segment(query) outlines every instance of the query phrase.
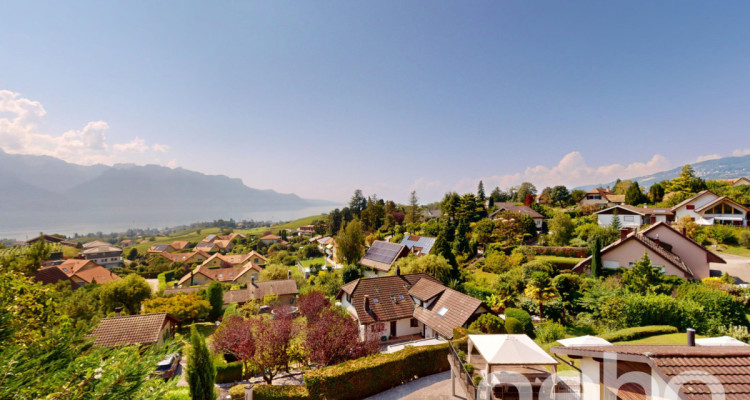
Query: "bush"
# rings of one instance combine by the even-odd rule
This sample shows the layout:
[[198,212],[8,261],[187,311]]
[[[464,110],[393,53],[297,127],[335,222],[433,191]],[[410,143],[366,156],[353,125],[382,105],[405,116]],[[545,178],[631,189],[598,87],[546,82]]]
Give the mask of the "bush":
[[309,400],[311,397],[306,387],[298,385],[267,385],[258,385],[254,386],[253,397],[256,400]]
[[736,243],[736,238],[734,235],[734,230],[730,226],[722,225],[713,225],[707,228],[707,233],[709,237],[715,240],[719,244]]
[[750,249],[750,231],[746,230],[743,230],[739,235],[739,244],[749,249]]
[[718,328],[722,326],[748,326],[748,321],[746,317],[743,304],[725,291],[711,288],[696,283],[683,285],[677,290],[676,299],[680,304],[687,304],[691,303],[696,304],[695,308],[700,308],[699,312],[694,315],[692,322],[692,326],[684,326],[695,328],[699,333],[703,334],[712,335],[718,333]]
[[469,330],[475,331],[473,330],[479,331],[483,333],[496,334],[501,334],[506,333],[505,330],[504,321],[499,317],[495,315],[488,313],[480,315],[480,317],[469,326]]
[[449,370],[450,366],[447,357],[449,349],[447,344],[422,347],[408,347],[395,353],[373,355],[349,361],[333,366],[307,371],[305,375],[305,382],[311,398],[338,399],[358,399],[368,397],[417,378]]
[[746,326],[731,326],[727,327],[719,327],[719,334],[724,336],[728,336],[746,343],[750,342],[750,332]]
[[653,325],[651,326],[647,326],[624,329],[601,335],[600,337],[610,342],[628,341],[652,336],[666,334],[677,333],[678,329],[676,327],[663,325]]
[[537,339],[543,344],[550,343],[554,342],[565,337],[566,332],[564,326],[558,323],[552,322],[546,322],[539,325],[535,331]]
[[[507,320],[509,317],[518,320],[521,324],[524,330],[519,333],[525,333],[531,337],[534,335],[534,330],[532,322],[531,317],[528,312],[520,309],[514,308],[508,308],[505,310],[506,324],[506,330],[507,328]],[[512,333],[509,330],[508,333]]]
[[463,366],[466,371],[469,375],[473,374],[473,373],[475,369],[474,365],[470,363],[463,363]]
[[245,394],[245,384],[241,384],[233,386],[229,389],[228,393],[229,395],[231,400],[244,400]]
[[465,294],[480,300],[484,301],[492,295],[494,291],[476,286],[466,283],[463,286]]
[[475,387],[478,387],[480,384],[482,380],[482,376],[478,375],[477,375],[473,377],[473,379]]
[[220,364],[216,364],[216,374],[215,383],[228,383],[237,382],[242,380],[242,376],[243,368],[242,362],[230,362],[232,363]]
[[518,319],[511,317],[506,316],[505,323],[505,328],[508,334],[521,334],[525,333],[523,325]]

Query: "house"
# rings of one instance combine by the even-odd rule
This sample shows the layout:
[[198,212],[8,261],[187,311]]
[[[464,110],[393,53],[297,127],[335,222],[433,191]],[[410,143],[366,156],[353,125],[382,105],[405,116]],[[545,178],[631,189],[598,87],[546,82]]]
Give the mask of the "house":
[[197,250],[187,253],[171,253],[163,252],[159,254],[172,262],[181,262],[185,264],[191,264],[202,263],[212,256],[201,250]]
[[103,242],[92,242],[95,244],[88,243],[84,246],[83,255],[87,260],[91,260],[102,267],[109,268],[120,266],[123,264],[122,253],[122,249]]
[[240,233],[235,233],[233,232],[227,235],[216,236],[214,240],[227,240],[231,241],[235,239],[236,238],[241,238],[243,239],[247,237],[244,234]]
[[283,240],[280,236],[272,234],[267,234],[260,238],[260,242],[266,245],[267,246],[269,246],[273,244],[288,244],[287,242]]
[[147,251],[147,253],[159,253],[166,252],[170,253],[175,251],[171,244],[153,244]]
[[386,275],[390,270],[392,265],[396,260],[409,254],[409,250],[406,245],[376,240],[372,244],[367,250],[365,254],[359,261],[360,266],[361,265],[372,269],[364,272],[366,276],[379,276]]
[[599,226],[606,227],[611,226],[612,222],[615,217],[620,221],[620,226],[624,228],[638,228],[646,224],[654,224],[658,222],[666,222],[670,223],[674,221],[674,213],[669,208],[653,208],[639,207],[628,205],[617,205],[594,213],[597,217]]
[[127,247],[131,246],[135,244],[135,241],[130,239],[125,239],[120,242],[120,245],[123,247]]
[[205,253],[215,252],[219,250],[217,246],[213,241],[209,242],[204,241],[200,243],[197,243],[195,247],[194,246],[194,250],[198,251],[207,252]]
[[298,235],[303,236],[313,236],[315,233],[315,225],[306,225],[298,228],[297,231]]
[[411,235],[407,235],[402,239],[401,244],[406,246],[411,254],[418,256],[429,254],[431,250],[434,245],[436,238],[421,236]]
[[94,283],[99,284],[103,284],[120,279],[119,276],[113,273],[109,270],[100,266],[95,266],[95,267],[78,271],[70,277],[74,284],[80,287],[85,285]]
[[61,264],[57,266],[60,270],[64,272],[69,277],[80,271],[94,268],[100,266],[91,260],[77,259],[68,259]]
[[[612,269],[629,268],[643,256],[644,252],[648,254],[653,266],[661,268],[663,273],[678,276],[683,278],[700,280],[710,276],[710,263],[726,263],[723,259],[686,236],[684,232],[679,232],[664,222],[659,222],[640,232],[623,230],[619,240],[602,249],[601,254],[604,268]],[[578,263],[573,269],[574,272],[583,272],[590,266],[591,256]]]
[[228,252],[232,250],[234,246],[234,244],[231,240],[227,240],[225,239],[223,240],[215,240],[213,243],[219,250],[224,252]]
[[[700,346],[678,345],[615,345],[611,346],[551,347],[550,352],[558,356],[566,356],[578,363],[581,377],[581,400],[599,400],[616,399],[639,400],[653,399],[666,400],[703,400],[723,398],[730,399],[750,399],[750,346]],[[670,381],[674,390],[667,390]]]
[[288,274],[288,279],[265,281],[259,281],[256,279],[252,279],[245,289],[235,290],[224,292],[224,304],[237,303],[241,305],[249,301],[257,300],[261,300],[268,295],[273,295],[277,296],[275,305],[292,305],[296,303],[298,292],[296,280],[291,278],[291,274]]
[[692,197],[678,204],[671,209],[675,216],[676,221],[686,216],[690,218],[699,225],[709,225],[720,224],[748,227],[748,216],[750,209],[726,197],[718,195],[708,190],[704,190]]
[[171,243],[172,248],[176,251],[182,250],[189,249],[190,243],[189,241],[175,241]]
[[179,321],[174,317],[165,313],[157,313],[153,314],[121,316],[102,319],[98,326],[93,330],[89,336],[94,338],[94,345],[106,347],[112,347],[134,345],[150,345],[163,343],[165,339],[170,338],[174,335],[176,325]]
[[254,251],[244,254],[223,254],[217,253],[209,257],[202,265],[203,266],[211,268],[217,268],[228,264],[234,267],[243,267],[249,263],[252,263],[259,266],[264,265],[268,261],[265,257]]
[[610,207],[616,205],[620,205],[625,203],[625,195],[617,195],[610,191],[609,188],[602,188],[600,187],[589,190],[579,201],[578,206],[589,206]]
[[182,277],[178,283],[179,287],[200,286],[207,285],[215,281],[223,283],[242,284],[247,283],[252,279],[258,279],[258,273],[263,270],[261,267],[251,263],[247,263],[244,267],[239,267],[211,268],[202,265],[196,268],[189,273]]
[[422,209],[421,214],[424,220],[427,221],[438,218],[441,216],[441,210],[437,209],[426,209],[428,210],[423,210]]
[[326,258],[330,259],[334,264],[338,262],[337,255],[337,251],[338,247],[336,243],[334,238],[330,237],[325,237],[318,240],[317,243],[319,248],[326,256]]
[[397,267],[396,275],[357,279],[342,286],[336,297],[341,304],[358,323],[361,340],[370,334],[378,337],[395,338],[414,335],[425,337],[443,337],[451,340],[454,327],[466,327],[480,315],[490,309],[480,301],[446,287],[426,273],[407,274],[401,275]]
[[215,240],[217,239],[217,235],[211,234],[209,235],[208,235],[201,241],[204,242],[211,243]]
[[534,220],[538,232],[542,230],[543,224],[544,216],[531,208],[527,206],[523,205],[517,205],[513,203],[505,202],[499,202],[494,204],[498,209],[489,215],[489,217],[494,220],[499,217],[499,213],[503,211],[508,211],[528,215]]
[[73,247],[77,247],[76,243],[67,240],[67,239],[52,235],[45,234],[41,234],[41,235],[28,240],[19,244],[24,245],[29,245],[38,241],[43,240],[48,243],[57,243],[68,246]]
[[93,241],[85,243],[82,246],[83,249],[87,249],[91,248],[102,247],[110,246],[112,245],[108,242],[100,241]]
[[726,183],[733,187],[745,185],[750,185],[750,180],[746,177],[738,177],[740,178],[724,179],[718,179],[717,181]]
[[73,280],[64,272],[56,266],[50,266],[38,270],[33,279],[34,281],[43,283],[44,284],[56,284],[57,282],[64,281],[69,283],[73,289],[77,289],[79,286],[73,282]]

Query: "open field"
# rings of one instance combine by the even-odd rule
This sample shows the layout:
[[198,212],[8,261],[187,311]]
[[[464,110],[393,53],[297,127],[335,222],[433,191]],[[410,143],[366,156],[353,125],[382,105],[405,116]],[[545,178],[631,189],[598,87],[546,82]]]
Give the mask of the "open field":
[[740,246],[733,246],[721,245],[716,249],[720,252],[740,256],[746,257],[750,257],[750,249]]

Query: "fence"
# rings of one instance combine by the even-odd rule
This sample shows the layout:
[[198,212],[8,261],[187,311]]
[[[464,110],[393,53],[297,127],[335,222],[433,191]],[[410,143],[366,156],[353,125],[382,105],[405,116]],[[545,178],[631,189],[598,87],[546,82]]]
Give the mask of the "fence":
[[449,346],[450,350],[448,355],[451,366],[452,375],[462,386],[469,400],[477,400],[477,389],[474,383],[472,374],[468,372],[458,354],[453,342],[449,342]]

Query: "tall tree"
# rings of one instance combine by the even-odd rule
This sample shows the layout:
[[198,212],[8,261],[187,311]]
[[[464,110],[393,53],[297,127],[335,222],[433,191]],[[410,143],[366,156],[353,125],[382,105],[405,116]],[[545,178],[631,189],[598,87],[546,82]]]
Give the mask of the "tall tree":
[[365,208],[367,204],[367,200],[360,189],[356,189],[349,203],[349,208],[354,215],[359,216],[360,214]]
[[458,222],[454,243],[454,247],[457,254],[466,254],[470,252],[469,240],[468,236],[470,232],[469,225],[466,221],[462,219]]
[[406,221],[409,223],[415,223],[419,221],[419,207],[418,198],[415,191],[411,191],[409,199],[409,208]]
[[478,186],[477,193],[477,197],[479,201],[483,206],[486,200],[486,197],[484,185],[482,180],[480,180]]
[[565,186],[561,185],[556,185],[551,189],[550,194],[552,204],[562,207],[570,202],[570,194],[568,190]]
[[100,293],[102,305],[107,313],[114,311],[114,307],[125,307],[128,314],[133,315],[140,313],[141,302],[152,296],[152,289],[145,279],[135,274],[131,274],[123,278],[108,283],[104,285]]
[[519,187],[515,195],[514,201],[519,202],[524,202],[529,194],[533,197],[537,194],[537,189],[532,183],[528,182],[523,182]]
[[642,191],[637,181],[633,182],[627,189],[625,195],[625,203],[629,205],[637,205],[641,204],[646,201],[647,201],[645,196]]
[[256,350],[254,354],[253,361],[254,365],[262,372],[263,377],[267,384],[272,384],[274,377],[280,372],[287,369],[291,357],[289,350],[293,339],[298,331],[298,327],[292,322],[291,312],[285,312],[283,311],[275,315],[273,319],[261,318],[256,318],[255,327],[255,338]]
[[490,198],[495,202],[503,202],[508,200],[508,195],[502,191],[499,187],[495,187],[490,194]]
[[697,193],[698,191],[706,189],[706,185],[703,179],[696,177],[694,170],[690,164],[686,164],[682,169],[680,175],[669,181],[666,191],[670,192],[674,192]]
[[251,319],[245,319],[239,316],[229,315],[221,323],[212,336],[212,340],[211,344],[214,352],[222,354],[230,354],[243,364],[246,374],[251,371],[250,364],[255,354],[256,347],[253,324],[255,320]]
[[592,254],[591,269],[591,273],[594,278],[598,278],[602,277],[603,268],[601,254],[601,240],[598,235],[593,238]]
[[338,247],[337,254],[343,263],[348,264],[354,264],[358,262],[362,255],[362,251],[364,244],[365,237],[363,232],[361,223],[358,221],[351,221],[342,230],[338,235],[335,240]]
[[342,224],[342,214],[340,210],[336,208],[328,214],[327,221],[327,234],[331,236],[335,235],[340,231]]
[[649,195],[651,203],[655,204],[662,201],[665,193],[664,186],[660,183],[654,183],[649,189]]
[[461,201],[460,196],[455,192],[450,192],[445,194],[443,199],[440,204],[440,208],[443,216],[445,216],[447,220],[452,221],[456,218],[456,214],[458,211]]
[[558,297],[559,295],[553,286],[551,278],[547,273],[540,271],[535,271],[531,276],[527,284],[524,294],[528,297],[538,302],[539,304],[539,308],[540,318],[544,318],[543,314],[544,308],[544,303]]
[[615,232],[619,232],[622,228],[621,222],[619,216],[617,209],[616,208],[613,212],[612,220],[610,225],[609,228]]
[[549,227],[552,243],[558,246],[567,246],[571,238],[572,238],[575,227],[570,216],[566,213],[562,212],[558,212],[549,222]]
[[222,284],[216,281],[212,281],[209,285],[207,289],[207,299],[210,304],[211,310],[210,308],[209,317],[212,321],[216,321],[222,315],[223,307],[223,288]]
[[216,400],[216,394],[214,384],[216,372],[212,356],[207,348],[204,337],[198,331],[195,325],[191,325],[190,340],[191,347],[188,359],[186,372],[190,391],[191,399],[196,400]]
[[452,268],[451,271],[451,279],[457,279],[460,277],[460,273],[458,269],[458,265],[456,261],[455,256],[452,251],[451,240],[449,240],[450,236],[453,236],[453,228],[451,224],[447,223],[442,225],[442,228],[435,241],[431,253],[442,257],[448,261]]

